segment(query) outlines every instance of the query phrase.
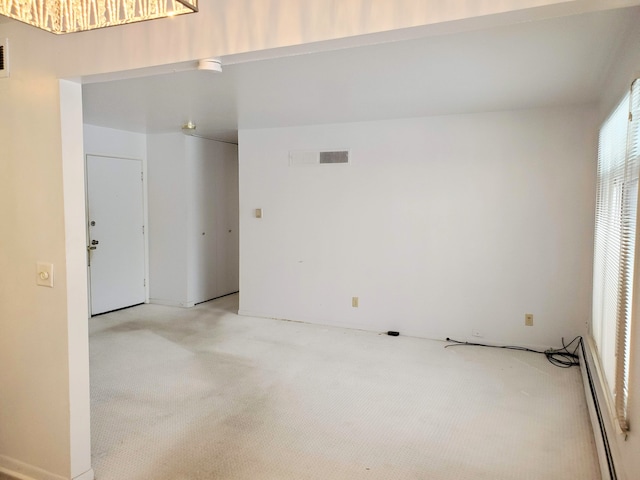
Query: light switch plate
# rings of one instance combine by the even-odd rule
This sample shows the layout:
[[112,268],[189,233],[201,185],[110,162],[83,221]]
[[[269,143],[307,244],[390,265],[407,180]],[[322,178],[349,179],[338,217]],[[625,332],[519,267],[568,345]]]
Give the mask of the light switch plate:
[[37,272],[36,281],[37,285],[42,286],[53,288],[53,264],[44,262],[37,262]]

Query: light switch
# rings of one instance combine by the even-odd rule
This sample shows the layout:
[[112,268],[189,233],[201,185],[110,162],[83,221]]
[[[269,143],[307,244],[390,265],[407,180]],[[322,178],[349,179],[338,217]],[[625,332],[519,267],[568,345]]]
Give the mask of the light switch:
[[255,218],[261,219],[263,217],[263,213],[261,208],[257,208],[256,210],[255,208]]
[[53,287],[53,264],[49,263],[41,262],[37,262],[37,272],[36,283],[40,286]]

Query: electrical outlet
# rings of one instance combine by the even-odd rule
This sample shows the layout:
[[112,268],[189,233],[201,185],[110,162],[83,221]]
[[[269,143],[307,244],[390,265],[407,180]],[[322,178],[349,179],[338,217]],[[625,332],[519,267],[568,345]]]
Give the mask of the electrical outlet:
[[533,314],[525,314],[525,326],[533,326]]
[[358,308],[359,306],[359,297],[352,297],[352,307],[354,308]]

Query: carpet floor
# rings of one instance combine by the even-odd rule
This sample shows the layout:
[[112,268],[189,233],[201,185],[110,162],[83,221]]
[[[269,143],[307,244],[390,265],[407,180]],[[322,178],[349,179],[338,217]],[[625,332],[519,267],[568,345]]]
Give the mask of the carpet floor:
[[92,460],[97,480],[333,480],[454,479],[458,480],[545,479],[600,479],[599,469],[579,370],[553,367],[541,354],[466,346],[445,349],[443,342],[291,322],[237,316],[238,298],[236,294],[189,309],[144,305],[90,319]]

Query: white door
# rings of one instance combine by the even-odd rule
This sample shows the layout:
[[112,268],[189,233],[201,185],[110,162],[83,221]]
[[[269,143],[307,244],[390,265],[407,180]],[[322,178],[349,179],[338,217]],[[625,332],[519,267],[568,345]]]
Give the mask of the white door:
[[143,190],[142,177],[142,165],[140,160],[88,155],[87,160],[88,234],[91,313],[95,315],[145,302],[145,259]]

